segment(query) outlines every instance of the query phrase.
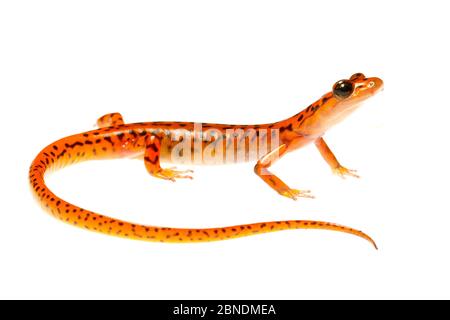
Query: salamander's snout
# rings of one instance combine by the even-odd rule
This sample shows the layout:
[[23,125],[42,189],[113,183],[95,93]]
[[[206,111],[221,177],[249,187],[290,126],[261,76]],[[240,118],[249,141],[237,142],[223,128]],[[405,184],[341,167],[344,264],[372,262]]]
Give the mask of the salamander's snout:
[[368,84],[369,87],[372,87],[375,92],[373,93],[375,93],[384,89],[384,83],[382,79],[375,77],[368,79],[370,80]]
[[377,77],[370,77],[368,78],[360,79],[356,79],[354,80],[355,90],[355,96],[356,96],[363,99],[363,98],[367,98],[372,96],[379,92],[379,91],[383,90],[384,86],[383,80]]

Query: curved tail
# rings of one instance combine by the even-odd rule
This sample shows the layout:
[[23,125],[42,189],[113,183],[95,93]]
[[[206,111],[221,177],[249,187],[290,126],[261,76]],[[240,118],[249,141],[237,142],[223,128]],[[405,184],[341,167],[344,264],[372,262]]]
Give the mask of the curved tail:
[[[89,230],[120,237],[147,241],[188,243],[197,242],[217,241],[277,231],[292,229],[321,229],[332,230],[356,235],[367,240],[377,249],[375,242],[365,233],[348,227],[326,222],[302,220],[297,220],[266,222],[216,228],[190,229],[140,225],[116,219],[83,209],[64,200],[55,195],[46,185],[44,179],[45,174],[48,169],[82,160],[79,155],[75,157],[73,144],[72,149],[68,152],[66,140],[63,139],[43,149],[37,156],[31,166],[29,174],[30,183],[33,191],[38,200],[46,210],[56,218],[75,226]],[[85,160],[94,156],[85,154]]]

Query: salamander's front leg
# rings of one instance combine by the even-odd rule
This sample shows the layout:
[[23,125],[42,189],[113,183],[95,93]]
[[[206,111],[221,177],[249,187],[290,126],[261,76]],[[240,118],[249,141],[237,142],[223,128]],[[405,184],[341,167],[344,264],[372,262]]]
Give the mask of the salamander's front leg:
[[341,165],[340,164],[326,143],[323,138],[317,138],[319,139],[315,140],[315,144],[324,159],[328,164],[332,170],[334,174],[336,174],[343,178],[345,178],[345,176],[352,176],[358,178],[360,177],[356,174],[356,170],[351,170],[346,168]]
[[97,125],[100,129],[101,128],[120,125],[124,124],[124,121],[122,115],[119,113],[110,113],[100,117],[97,121]]
[[152,135],[147,137],[146,142],[146,147],[144,155],[144,160],[147,171],[153,176],[159,178],[174,181],[179,178],[187,178],[192,179],[192,176],[185,174],[194,172],[191,170],[180,171],[173,167],[173,168],[164,169],[160,167],[160,159],[161,139],[157,136]]
[[303,190],[292,189],[286,185],[283,181],[269,171],[268,168],[276,161],[283,156],[287,149],[287,145],[282,145],[274,150],[270,152],[258,161],[254,168],[255,173],[273,189],[283,196],[296,200],[300,197],[315,198],[311,195],[309,190],[301,191]]

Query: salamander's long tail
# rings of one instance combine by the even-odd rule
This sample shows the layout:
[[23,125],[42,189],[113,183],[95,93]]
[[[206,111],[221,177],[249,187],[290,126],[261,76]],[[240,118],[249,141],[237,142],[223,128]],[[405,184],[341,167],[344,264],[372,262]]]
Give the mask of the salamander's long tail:
[[[29,176],[32,189],[41,204],[50,214],[67,223],[86,229],[125,238],[149,241],[168,242],[181,242],[185,243],[214,241],[230,239],[258,234],[291,229],[323,229],[344,232],[358,236],[367,240],[377,249],[375,242],[366,233],[347,227],[327,222],[298,220],[267,222],[241,225],[218,228],[192,229],[185,229],[143,225],[126,222],[89,211],[69,203],[55,195],[45,184],[44,176],[47,169],[67,164],[76,158],[68,152],[62,151],[65,144],[61,140],[41,151],[31,165]],[[61,145],[60,151],[57,146]]]

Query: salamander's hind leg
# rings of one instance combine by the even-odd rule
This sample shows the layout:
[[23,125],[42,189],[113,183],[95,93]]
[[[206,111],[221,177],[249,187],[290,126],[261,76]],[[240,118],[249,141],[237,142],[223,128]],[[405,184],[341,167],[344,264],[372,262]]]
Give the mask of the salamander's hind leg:
[[350,176],[358,178],[360,177],[356,174],[356,170],[347,169],[340,164],[329,147],[328,146],[323,138],[318,138],[315,142],[315,144],[324,159],[328,164],[332,170],[334,174],[335,174],[343,178],[347,177],[345,176]]
[[303,190],[292,189],[286,185],[283,181],[269,171],[268,168],[285,153],[287,148],[286,145],[281,145],[280,147],[270,152],[258,161],[254,168],[255,173],[265,182],[273,189],[283,196],[296,200],[300,197],[311,198],[315,198],[311,195],[309,190]]
[[122,115],[119,113],[110,113],[100,117],[97,121],[97,125],[99,128],[103,128],[107,127],[120,125],[124,124],[124,121]]
[[160,167],[160,161],[161,139],[157,136],[153,135],[147,137],[146,142],[146,147],[144,155],[144,160],[147,171],[153,176],[159,178],[172,181],[176,181],[176,179],[185,178],[193,179],[191,178],[193,177],[187,174],[194,172],[191,170],[185,170],[183,171],[177,170],[174,167],[165,169]]

